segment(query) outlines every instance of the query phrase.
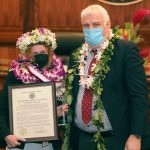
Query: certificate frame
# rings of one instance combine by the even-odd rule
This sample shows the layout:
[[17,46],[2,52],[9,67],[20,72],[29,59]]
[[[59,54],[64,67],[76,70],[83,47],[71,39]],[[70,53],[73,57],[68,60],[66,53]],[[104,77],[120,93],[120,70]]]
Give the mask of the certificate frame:
[[27,142],[38,141],[44,141],[57,140],[58,138],[58,130],[57,113],[56,92],[55,87],[55,83],[53,82],[46,82],[42,83],[34,83],[19,85],[9,85],[8,87],[9,101],[9,122],[11,134],[25,138]]

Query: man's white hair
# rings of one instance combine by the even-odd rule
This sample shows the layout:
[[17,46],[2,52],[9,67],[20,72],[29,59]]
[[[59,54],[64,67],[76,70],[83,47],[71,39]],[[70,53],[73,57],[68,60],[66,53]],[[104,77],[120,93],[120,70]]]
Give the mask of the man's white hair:
[[106,10],[106,9],[99,5],[91,5],[86,8],[82,10],[81,15],[81,20],[82,22],[82,18],[89,15],[94,14],[100,14],[102,17],[102,19],[105,23],[109,21],[110,19],[108,14]]

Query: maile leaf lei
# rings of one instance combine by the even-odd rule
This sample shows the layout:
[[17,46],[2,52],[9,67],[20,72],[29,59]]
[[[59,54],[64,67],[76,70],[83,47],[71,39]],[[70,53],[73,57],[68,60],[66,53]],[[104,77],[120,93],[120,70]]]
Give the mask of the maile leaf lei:
[[[113,54],[114,46],[114,42],[117,38],[118,39],[115,35],[110,41],[109,39],[109,43],[107,47],[102,54],[100,60],[96,65],[96,66],[93,71],[93,76],[95,77],[91,87],[93,91],[97,98],[94,104],[94,109],[98,109],[97,110],[95,117],[94,115],[92,119],[93,124],[97,127],[97,131],[95,133],[93,137],[93,141],[97,144],[97,150],[106,150],[105,143],[104,145],[104,140],[101,135],[100,130],[100,128],[104,128],[104,124],[102,120],[102,113],[104,109],[101,99],[101,95],[103,91],[103,87],[102,82],[105,78],[110,69],[109,65],[108,67],[108,62],[110,61]],[[78,60],[80,55],[80,52],[81,48],[79,48],[72,54],[72,58],[75,63],[68,71],[65,82],[66,82],[66,94],[65,92],[66,102],[70,105],[71,105],[73,100],[72,91],[73,87],[72,83],[74,79],[74,77],[78,75],[79,74],[77,74],[80,63]],[[65,127],[65,137],[64,142],[62,146],[62,150],[70,150],[70,146],[69,141],[70,136],[71,124],[73,119],[72,116],[73,113],[70,107],[67,117],[67,124]]]

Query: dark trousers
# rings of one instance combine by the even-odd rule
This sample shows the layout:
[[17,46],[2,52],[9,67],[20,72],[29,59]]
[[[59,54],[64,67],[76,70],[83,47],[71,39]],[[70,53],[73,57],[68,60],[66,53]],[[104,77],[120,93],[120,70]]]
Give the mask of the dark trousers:
[[[80,130],[79,132],[78,141],[78,145],[77,150],[97,150],[96,145],[92,140],[93,138],[93,134],[87,133],[83,131]],[[118,140],[117,140],[115,135],[103,135],[104,141],[105,141],[106,149],[109,150],[124,150],[124,145],[121,145]]]
[[[93,138],[93,134],[90,134],[80,130],[78,134],[78,145],[76,149],[74,150],[97,150],[96,145],[92,140]],[[106,148],[108,150],[124,150],[125,144],[126,143],[122,144],[121,143],[119,140],[120,139],[117,139],[115,135],[111,136],[107,135],[107,136],[104,135],[103,137],[105,142]],[[142,146],[141,150],[150,150],[150,136],[144,136],[142,139]]]

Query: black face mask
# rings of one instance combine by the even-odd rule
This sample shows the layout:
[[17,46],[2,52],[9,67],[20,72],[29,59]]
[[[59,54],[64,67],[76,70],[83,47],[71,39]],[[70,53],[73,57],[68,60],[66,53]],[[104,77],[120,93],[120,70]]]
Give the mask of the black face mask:
[[34,55],[35,61],[35,62],[39,68],[43,68],[44,66],[48,64],[48,58],[49,60],[48,55],[49,54],[36,54],[38,55]]

